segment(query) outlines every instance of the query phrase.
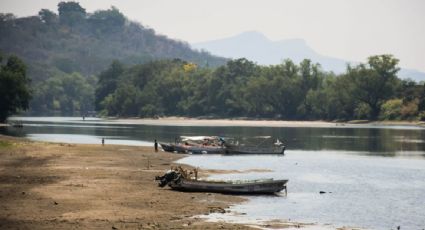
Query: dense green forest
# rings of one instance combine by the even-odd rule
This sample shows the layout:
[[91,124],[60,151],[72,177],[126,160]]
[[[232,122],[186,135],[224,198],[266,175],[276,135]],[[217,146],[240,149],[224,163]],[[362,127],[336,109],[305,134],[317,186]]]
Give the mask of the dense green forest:
[[390,55],[371,56],[366,63],[348,67],[345,73],[338,76],[322,71],[319,64],[315,64],[308,60],[304,60],[298,65],[287,59],[281,65],[261,66],[245,59],[229,60],[226,65],[214,69],[202,67],[179,59],[155,61],[144,64],[127,67],[117,61],[112,63],[109,68],[100,74],[95,97],[97,110],[108,116],[138,116],[143,117],[179,115],[185,116],[238,117],[311,120],[315,119],[336,120],[367,119],[420,119],[425,120],[425,86],[412,81],[397,78],[398,60]]
[[61,114],[77,114],[82,111],[93,110],[93,94],[96,82],[96,76],[114,60],[130,65],[144,63],[154,60],[180,58],[195,63],[200,66],[208,66],[213,67],[225,64],[226,59],[213,56],[205,52],[193,51],[187,43],[170,39],[162,35],[156,34],[154,30],[143,26],[139,23],[128,20],[118,9],[114,7],[89,13],[77,2],[60,2],[58,6],[58,13],[42,8],[36,16],[18,18],[11,14],[5,13],[0,14],[0,53],[4,55],[15,55],[24,61],[27,66],[27,72],[32,81],[34,93],[30,106],[32,113],[45,114],[57,111]]

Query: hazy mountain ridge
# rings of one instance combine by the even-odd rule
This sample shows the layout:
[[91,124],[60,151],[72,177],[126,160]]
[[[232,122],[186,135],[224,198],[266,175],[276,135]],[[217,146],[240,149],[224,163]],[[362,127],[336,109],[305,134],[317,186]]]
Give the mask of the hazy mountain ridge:
[[[326,56],[319,54],[313,49],[302,39],[291,39],[275,41],[272,41],[259,32],[249,31],[231,37],[215,40],[191,44],[194,49],[205,50],[213,54],[229,58],[239,58],[243,57],[263,65],[268,65],[279,64],[285,59],[290,59],[297,63],[298,63],[304,59],[309,59],[321,65],[324,70],[328,71],[332,71],[338,74],[344,72],[348,64],[356,64],[358,63]],[[415,70],[402,68],[399,73],[400,78],[410,78],[417,81],[425,81],[425,73]]]

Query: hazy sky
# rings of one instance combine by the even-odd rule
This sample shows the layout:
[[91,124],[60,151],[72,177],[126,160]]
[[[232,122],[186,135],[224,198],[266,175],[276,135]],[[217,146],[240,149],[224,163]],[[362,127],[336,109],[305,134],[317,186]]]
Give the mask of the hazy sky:
[[[272,40],[278,40],[294,38],[302,38],[314,49],[321,54],[353,61],[365,61],[369,55],[389,53],[394,55],[401,60],[401,66],[425,71],[425,0],[419,0],[246,0],[108,0],[80,0],[80,4],[90,13],[98,9],[107,9],[113,4],[130,19],[137,21],[168,37],[186,41],[190,43],[218,39],[238,34],[245,31],[258,31],[264,34]],[[57,11],[57,0],[0,0],[0,12],[11,12],[18,16],[36,15],[41,8],[46,8]]]

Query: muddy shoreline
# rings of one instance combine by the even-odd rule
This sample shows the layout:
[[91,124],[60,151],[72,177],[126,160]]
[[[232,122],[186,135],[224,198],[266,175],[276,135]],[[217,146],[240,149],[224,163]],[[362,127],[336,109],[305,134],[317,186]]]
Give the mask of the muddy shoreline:
[[232,204],[244,201],[237,196],[209,193],[186,193],[173,191],[168,188],[159,188],[153,179],[175,164],[173,162],[183,157],[182,155],[160,152],[155,153],[151,147],[142,147],[111,145],[60,144],[56,143],[35,142],[24,139],[5,136],[0,135],[0,215],[0,228],[23,229],[173,229],[249,229],[250,227],[242,225],[221,222],[217,223],[206,222],[193,216],[215,212],[221,212]]

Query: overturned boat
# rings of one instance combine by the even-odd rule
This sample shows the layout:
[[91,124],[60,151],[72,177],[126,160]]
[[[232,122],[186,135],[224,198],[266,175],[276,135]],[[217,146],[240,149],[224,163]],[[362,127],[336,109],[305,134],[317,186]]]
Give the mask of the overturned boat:
[[181,191],[198,192],[232,193],[233,194],[271,194],[279,192],[283,190],[287,191],[286,185],[288,180],[261,179],[259,180],[246,180],[224,181],[198,180],[197,177],[197,172],[195,172],[195,178],[191,178],[189,173],[188,173],[180,167],[178,170],[170,170],[162,176],[158,176],[154,179],[159,180],[159,186],[163,187],[167,185],[173,189]]

